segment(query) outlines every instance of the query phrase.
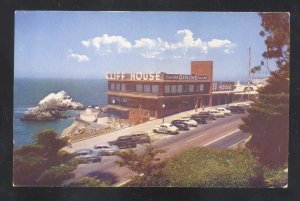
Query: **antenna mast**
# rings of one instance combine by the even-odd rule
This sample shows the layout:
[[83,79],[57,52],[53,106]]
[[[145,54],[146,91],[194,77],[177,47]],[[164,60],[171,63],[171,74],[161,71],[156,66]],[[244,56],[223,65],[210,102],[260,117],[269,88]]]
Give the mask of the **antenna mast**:
[[251,47],[249,47],[249,66],[248,79],[249,84],[250,84],[251,76]]

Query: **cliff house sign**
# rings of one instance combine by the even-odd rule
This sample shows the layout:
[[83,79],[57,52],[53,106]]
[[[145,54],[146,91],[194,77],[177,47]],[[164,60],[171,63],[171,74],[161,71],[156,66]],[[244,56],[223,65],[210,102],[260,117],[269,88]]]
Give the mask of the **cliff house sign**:
[[133,80],[142,81],[151,81],[170,80],[177,80],[196,81],[206,81],[208,80],[208,76],[196,75],[173,74],[168,74],[160,72],[152,72],[148,73],[142,72],[131,73],[117,72],[107,72],[106,75],[106,79],[109,80],[126,80],[135,81]]
[[144,72],[130,73],[119,72],[111,73],[113,72],[109,72],[107,73],[106,74],[106,79],[109,80],[137,80],[154,81],[152,80],[159,81],[161,78],[160,73],[158,72],[142,73]]

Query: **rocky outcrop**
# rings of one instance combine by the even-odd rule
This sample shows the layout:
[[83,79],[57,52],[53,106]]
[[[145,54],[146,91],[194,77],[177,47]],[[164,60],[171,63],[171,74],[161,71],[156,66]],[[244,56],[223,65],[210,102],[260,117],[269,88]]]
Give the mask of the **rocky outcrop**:
[[108,127],[108,125],[103,124],[99,124],[91,122],[87,122],[79,119],[76,119],[70,126],[64,129],[61,135],[64,136],[71,136],[84,134],[89,133],[95,133],[100,131]]
[[77,102],[74,102],[70,96],[64,91],[61,91],[57,93],[52,93],[47,96],[39,102],[38,107],[41,108],[49,110],[50,109],[55,110],[53,109],[62,110],[69,110],[67,109],[73,110],[84,109],[84,107],[81,103]]
[[60,111],[69,110],[73,110],[84,109],[84,107],[81,103],[77,102],[73,102],[71,97],[64,91],[61,91],[57,93],[58,94],[52,93],[50,94],[40,101],[37,107],[32,108],[25,112],[24,118],[23,116],[20,120],[27,121],[50,121],[54,120],[67,118],[67,116],[63,115],[62,115]]
[[50,121],[60,119],[64,119],[68,117],[64,115],[62,115],[58,110],[54,110],[42,111],[37,107],[29,111],[27,111],[24,116],[24,117],[21,118],[22,121]]

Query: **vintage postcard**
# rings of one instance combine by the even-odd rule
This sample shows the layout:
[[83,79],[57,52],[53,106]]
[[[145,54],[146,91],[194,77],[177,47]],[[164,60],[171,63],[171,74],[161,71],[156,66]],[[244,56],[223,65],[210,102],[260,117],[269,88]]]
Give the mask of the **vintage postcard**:
[[286,188],[288,183],[289,89],[290,13],[222,12],[134,12],[74,11],[19,11],[15,12],[13,143],[13,186],[48,187],[178,187],[243,188]]

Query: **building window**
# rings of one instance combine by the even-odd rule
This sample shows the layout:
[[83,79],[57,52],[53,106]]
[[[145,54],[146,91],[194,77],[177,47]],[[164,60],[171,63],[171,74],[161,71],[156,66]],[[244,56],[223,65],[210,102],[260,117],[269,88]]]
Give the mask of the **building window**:
[[115,90],[115,83],[112,82],[110,86],[110,90],[113,91]]
[[194,92],[194,85],[189,85],[189,92]]
[[152,85],[152,93],[158,93],[159,91],[159,85]]
[[183,93],[189,93],[189,85],[183,85]]
[[116,83],[115,89],[116,91],[120,91],[120,83]]
[[132,91],[132,85],[127,84],[126,87],[126,91]]
[[203,92],[204,90],[204,84],[200,84],[199,86],[200,88],[200,92]]
[[121,84],[121,91],[126,91],[126,85],[125,84]]
[[170,93],[170,85],[165,85],[165,93],[168,94]]
[[171,93],[174,94],[177,92],[177,88],[176,85],[171,85]]
[[150,93],[151,91],[151,85],[146,84],[148,85],[146,85],[145,83],[144,88],[144,92],[146,93]]
[[116,96],[118,97],[115,97],[115,103],[118,104],[120,103],[120,97]]
[[177,93],[182,93],[182,85],[177,85]]
[[136,86],[136,91],[139,92],[143,92],[143,86],[144,85],[138,84]]
[[195,85],[195,92],[199,92],[199,88],[200,86],[199,85]]

